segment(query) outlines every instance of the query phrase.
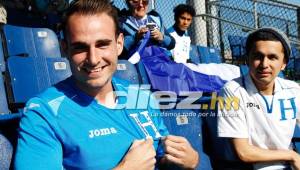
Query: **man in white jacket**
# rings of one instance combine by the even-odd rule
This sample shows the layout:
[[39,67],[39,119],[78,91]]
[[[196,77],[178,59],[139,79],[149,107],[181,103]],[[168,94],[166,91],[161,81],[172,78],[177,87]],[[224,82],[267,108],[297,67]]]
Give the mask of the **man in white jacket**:
[[224,100],[236,98],[238,102],[237,108],[233,103],[223,103],[224,105],[219,104],[218,121],[218,136],[223,137],[230,138],[238,157],[244,162],[253,164],[254,169],[273,170],[281,169],[300,168],[300,156],[291,147],[291,141],[295,127],[300,111],[300,86],[294,82],[287,80],[278,77],[278,73],[285,68],[288,62],[291,51],[289,40],[285,35],[275,28],[261,28],[251,33],[247,36],[246,47],[247,61],[249,68],[249,74],[241,77],[227,83],[221,91],[221,96]]

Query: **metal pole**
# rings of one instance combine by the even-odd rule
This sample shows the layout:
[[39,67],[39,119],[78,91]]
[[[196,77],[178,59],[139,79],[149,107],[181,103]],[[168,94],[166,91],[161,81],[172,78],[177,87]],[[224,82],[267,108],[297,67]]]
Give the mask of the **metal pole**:
[[[201,17],[194,17],[193,22],[191,28],[192,29],[191,31],[193,36],[191,36],[192,42],[194,44],[205,46],[207,46],[207,25],[205,20]],[[206,13],[206,0],[188,0],[187,3],[194,7],[195,10],[197,15],[204,14]]]
[[152,10],[156,10],[156,7],[155,0],[151,0],[151,6]]
[[254,4],[253,9],[255,24],[255,27],[257,30],[258,26],[258,20],[257,7],[257,1],[255,0],[253,0]]

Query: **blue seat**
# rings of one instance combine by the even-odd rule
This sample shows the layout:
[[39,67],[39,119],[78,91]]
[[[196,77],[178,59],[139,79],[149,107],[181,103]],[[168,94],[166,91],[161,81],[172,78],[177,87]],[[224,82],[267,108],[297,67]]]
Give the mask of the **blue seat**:
[[60,49],[58,41],[56,35],[52,30],[45,28],[35,28],[15,26],[9,25],[5,25],[4,28],[4,34],[6,39],[8,55],[11,56],[19,55],[21,56],[44,57],[48,57],[52,58],[57,57],[61,57]]
[[239,36],[235,36],[229,35],[228,38],[231,51],[232,55],[232,63],[236,63],[234,62],[240,63],[244,63],[246,50],[245,51],[246,41],[246,37]]
[[130,83],[135,84],[140,84],[139,77],[139,76],[136,69],[134,65],[132,64],[127,60],[118,60],[117,69],[115,73],[114,72],[114,76],[119,78],[122,79],[128,80]]
[[209,56],[209,63],[222,63],[222,58],[220,52],[221,51],[215,48],[209,47],[208,46]]
[[10,112],[8,108],[8,103],[7,99],[6,92],[4,84],[3,76],[1,72],[0,73],[0,115],[3,114],[8,113]]
[[56,36],[55,32],[47,28],[32,28],[33,38],[35,45],[37,54],[39,57],[56,58],[61,57],[60,47],[57,36]]
[[199,55],[200,57],[198,50],[198,49],[196,45],[191,45],[190,50],[190,59],[193,63],[198,64],[200,63],[200,58]]
[[65,58],[40,58],[28,57],[10,56],[7,61],[8,65],[8,69],[11,81],[12,91],[15,103],[25,103],[29,99],[57,82],[70,76],[71,74],[70,68],[68,63]]
[[48,74],[50,79],[50,84],[53,85],[63,80],[72,75],[72,73],[70,67],[69,61],[65,58],[46,58]]
[[210,63],[210,58],[209,60],[210,55],[209,50],[207,47],[202,46],[198,46],[198,49],[200,57],[200,62],[203,63]]
[[211,112],[209,116],[204,117],[203,121],[204,125],[203,130],[206,132],[207,136],[205,136],[204,144],[204,148],[205,152],[209,155],[213,168],[214,169],[221,170],[226,168],[227,169],[242,169],[244,170],[253,169],[251,164],[243,163],[238,157],[234,149],[230,140],[230,138],[223,138],[218,136],[218,125],[217,116],[218,118],[217,112],[213,111],[214,112]]
[[200,59],[201,63],[222,63],[222,58],[220,54],[220,51],[219,50],[215,48],[202,46],[198,46],[198,52],[200,56]]
[[8,69],[11,81],[12,91],[15,103],[24,103],[29,99],[35,95],[46,89],[46,88],[50,86],[50,81],[47,69],[46,63],[44,62],[39,62],[35,60],[36,59],[32,57],[28,57],[10,56],[7,61],[8,65]]
[[[192,110],[188,110],[176,109],[172,110],[168,109],[169,110],[162,110],[164,123],[169,131],[170,134],[185,137],[190,142],[194,149],[196,149],[199,154],[200,158],[199,162],[200,162],[197,168],[197,170],[208,170],[212,169],[209,157],[204,153],[203,148],[203,140],[202,121],[201,117],[199,117],[197,112]],[[175,167],[171,169],[176,169]]]

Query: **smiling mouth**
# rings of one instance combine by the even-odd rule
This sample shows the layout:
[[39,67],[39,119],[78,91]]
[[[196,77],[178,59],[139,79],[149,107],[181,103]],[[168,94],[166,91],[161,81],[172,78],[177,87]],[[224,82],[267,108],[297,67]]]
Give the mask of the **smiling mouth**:
[[83,69],[88,73],[92,73],[99,72],[103,69],[101,68],[96,68],[94,69]]
[[83,70],[87,73],[89,74],[94,73],[98,73],[104,70],[104,68],[108,65],[104,65],[104,66],[93,68],[88,68],[84,67]]

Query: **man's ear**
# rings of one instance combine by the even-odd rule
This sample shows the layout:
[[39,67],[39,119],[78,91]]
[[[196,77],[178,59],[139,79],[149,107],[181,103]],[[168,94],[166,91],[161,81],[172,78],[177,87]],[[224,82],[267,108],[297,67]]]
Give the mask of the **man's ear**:
[[117,50],[118,56],[121,55],[122,52],[124,47],[124,37],[123,33],[120,33],[117,38],[117,48],[118,52]]
[[282,71],[285,69],[287,64],[283,64],[281,68]]
[[282,72],[286,67],[288,63],[287,62],[286,58],[284,58],[284,62],[282,66],[281,67]]

